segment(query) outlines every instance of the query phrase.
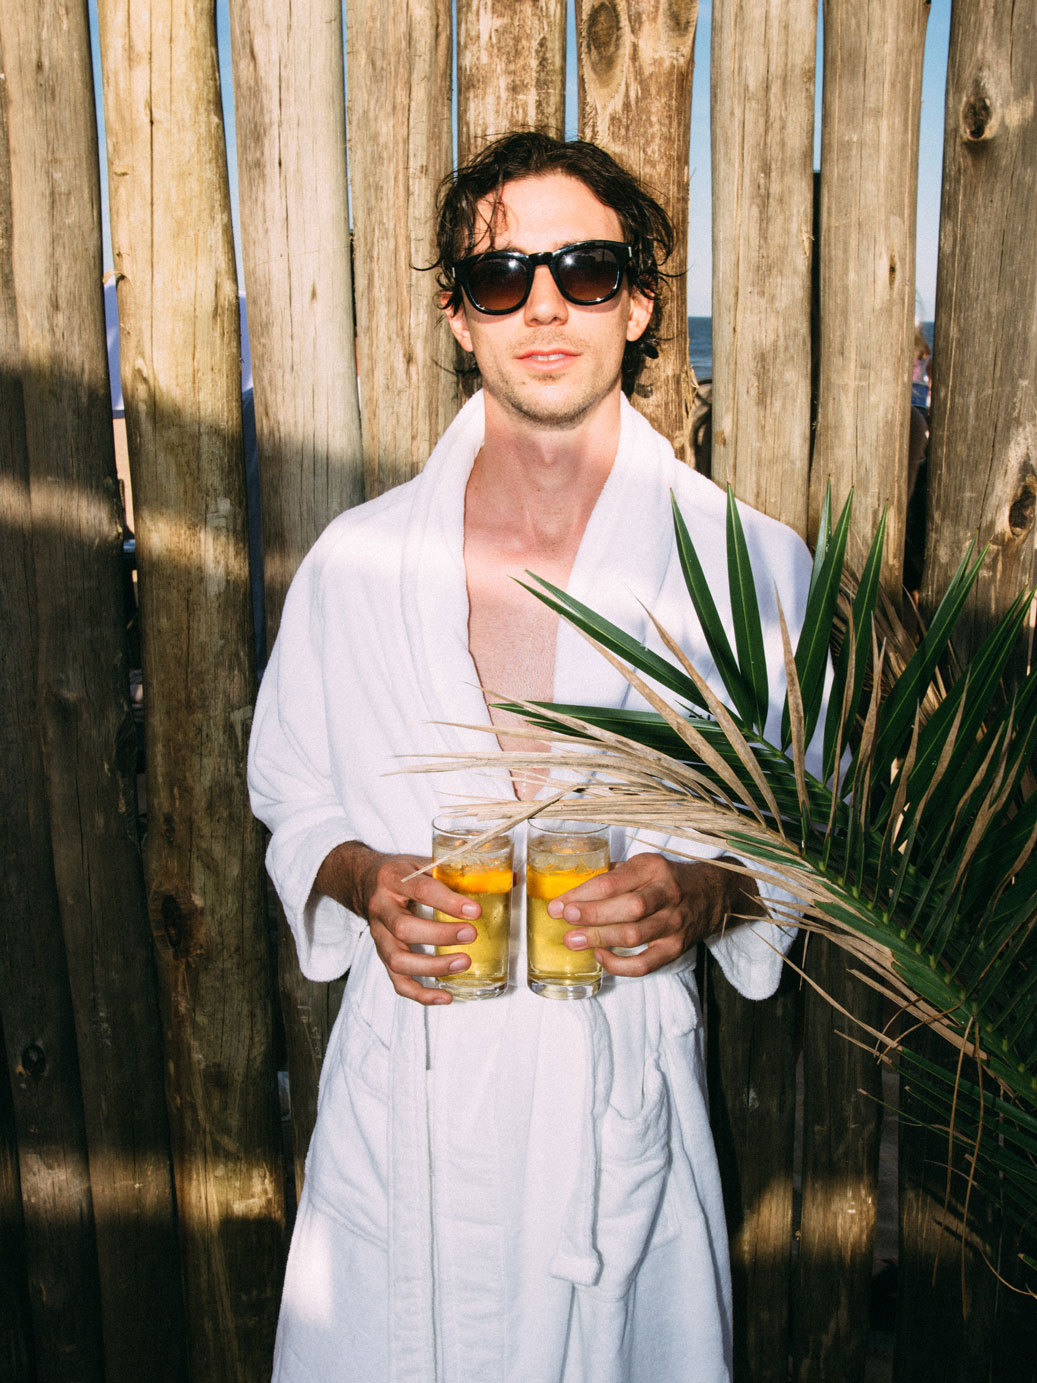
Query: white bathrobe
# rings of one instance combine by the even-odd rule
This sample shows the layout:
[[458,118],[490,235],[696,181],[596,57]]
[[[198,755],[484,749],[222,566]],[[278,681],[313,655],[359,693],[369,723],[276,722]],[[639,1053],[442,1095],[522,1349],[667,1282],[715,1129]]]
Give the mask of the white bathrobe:
[[[703,1042],[691,953],[647,979],[606,981],[598,998],[563,1004],[533,995],[525,986],[520,924],[515,925],[514,983],[501,998],[429,1009],[396,996],[363,921],[311,889],[319,865],[334,845],[356,838],[381,851],[429,853],[431,819],[455,794],[509,796],[506,774],[400,774],[413,756],[492,750],[495,739],[457,724],[490,724],[467,642],[468,609],[462,547],[465,482],[484,433],[479,394],[459,413],[418,478],[334,520],[302,564],[288,595],[279,634],[258,698],[248,774],[254,809],[272,831],[267,863],[297,941],[301,970],[317,981],[351,972],[322,1071],[318,1118],[286,1274],[274,1370],[278,1383],[701,1383],[730,1377],[730,1294],[723,1208],[704,1088]],[[672,538],[670,492],[675,493],[725,619],[728,613],[724,494],[675,460],[671,448],[624,400],[618,456],[585,531],[568,591],[639,637],[650,638],[646,606],[676,635],[704,674],[713,667],[684,587]],[[805,546],[788,529],[746,508],[743,517],[761,603],[776,725],[784,689],[775,588],[793,632],[801,621],[811,565]],[[636,705],[624,678],[563,622],[557,639],[554,697],[559,702]],[[749,997],[765,997],[776,987],[786,935],[770,921],[740,926],[710,943],[727,976]]]

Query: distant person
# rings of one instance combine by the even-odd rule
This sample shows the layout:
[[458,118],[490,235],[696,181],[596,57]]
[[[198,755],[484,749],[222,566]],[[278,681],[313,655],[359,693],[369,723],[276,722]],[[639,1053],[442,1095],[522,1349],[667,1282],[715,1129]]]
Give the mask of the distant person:
[[920,325],[916,323],[915,331],[912,376],[912,405],[926,413],[929,409],[931,396],[931,349],[921,330]]
[[[318,1115],[285,1280],[274,1372],[277,1383],[430,1383],[665,1383],[730,1379],[732,1334],[728,1252],[719,1175],[708,1118],[701,1023],[693,966],[702,940],[745,995],[762,999],[776,988],[788,935],[766,918],[756,888],[708,857],[679,859],[644,846],[550,905],[571,951],[592,949],[608,974],[599,996],[561,1004],[519,985],[490,1000],[458,1004],[431,983],[470,961],[412,949],[474,942],[480,905],[415,869],[427,861],[431,819],[452,796],[533,795],[538,785],[501,771],[422,775],[399,772],[416,755],[469,753],[536,745],[514,737],[518,719],[495,706],[497,691],[532,699],[643,706],[619,673],[512,579],[530,568],[643,638],[653,639],[645,608],[658,613],[701,669],[712,665],[689,603],[672,534],[670,495],[675,494],[720,602],[726,602],[725,496],[684,464],[625,399],[658,328],[659,265],[674,243],[670,220],[634,177],[594,144],[520,132],[490,145],[446,181],[437,226],[442,307],[456,340],[475,358],[484,386],[460,411],[417,478],[333,520],[292,582],[256,709],[248,772],[254,810],[272,830],[267,863],[295,935],[303,973],[319,981],[350,973],[322,1072]],[[761,602],[771,695],[769,733],[778,737],[785,679],[777,597],[796,636],[812,567],[805,545],[783,524],[741,509]]]
[[916,603],[920,591],[923,567],[927,503],[927,479],[926,468],[927,450],[930,433],[931,367],[932,353],[919,324],[916,323],[912,368],[907,487],[907,504],[904,561],[904,587]]

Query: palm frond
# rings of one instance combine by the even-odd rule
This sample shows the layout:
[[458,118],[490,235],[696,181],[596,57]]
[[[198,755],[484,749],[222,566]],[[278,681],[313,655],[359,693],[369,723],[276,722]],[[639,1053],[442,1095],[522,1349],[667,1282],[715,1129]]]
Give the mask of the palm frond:
[[[844,570],[849,502],[833,526],[829,501],[823,509],[804,620],[795,645],[779,611],[785,658],[786,704],[777,744],[765,737],[769,693],[759,603],[737,507],[729,492],[727,536],[731,634],[725,629],[684,520],[674,505],[674,528],[685,584],[717,672],[705,679],[670,634],[656,625],[668,660],[543,580],[533,592],[583,632],[646,698],[650,711],[509,702],[551,745],[555,760],[585,775],[585,785],[566,810],[720,847],[784,890],[786,913],[851,952],[856,969],[902,1009],[906,1027],[923,1023],[962,1055],[958,1072],[931,1061],[894,1032],[869,1035],[877,1048],[896,1058],[928,1122],[965,1151],[976,1182],[998,1195],[1005,1214],[1021,1225],[1037,1216],[1037,796],[1028,768],[1037,750],[1037,671],[1010,692],[1001,688],[1020,636],[1031,595],[1019,596],[965,667],[954,664],[952,634],[982,562],[969,548],[919,645],[913,646],[879,585],[884,522],[874,539],[859,583]],[[811,740],[822,740],[822,778],[810,772]],[[511,765],[532,763],[530,755],[510,754]]]

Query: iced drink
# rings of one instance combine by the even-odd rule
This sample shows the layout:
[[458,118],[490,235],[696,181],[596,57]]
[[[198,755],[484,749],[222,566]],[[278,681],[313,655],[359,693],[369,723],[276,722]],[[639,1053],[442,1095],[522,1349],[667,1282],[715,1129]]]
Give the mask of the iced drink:
[[[435,947],[437,955],[460,953],[470,956],[471,966],[459,974],[438,978],[437,985],[459,999],[487,998],[502,993],[507,987],[510,936],[511,894],[513,883],[513,839],[510,831],[502,831],[485,841],[467,848],[467,843],[486,832],[491,823],[464,818],[443,817],[433,822],[433,851],[437,860],[464,846],[462,853],[434,866],[434,876],[456,892],[471,898],[482,906],[481,916],[470,923],[478,931],[475,942]],[[436,921],[457,923],[458,919],[437,910],[434,915]]]
[[608,829],[601,824],[570,820],[535,821],[530,825],[526,879],[527,907],[527,972],[530,989],[545,997],[568,999],[589,997],[599,990],[602,972],[592,949],[574,951],[563,945],[563,937],[574,925],[548,914],[548,902],[610,868]]

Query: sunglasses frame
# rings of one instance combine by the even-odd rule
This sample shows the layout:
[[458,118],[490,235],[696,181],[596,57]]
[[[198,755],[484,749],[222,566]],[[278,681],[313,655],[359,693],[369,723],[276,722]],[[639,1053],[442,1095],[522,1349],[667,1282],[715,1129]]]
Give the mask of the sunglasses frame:
[[[595,306],[609,301],[619,293],[625,272],[629,270],[633,257],[633,247],[630,243],[607,240],[588,240],[570,243],[555,250],[529,254],[513,249],[490,250],[458,261],[453,267],[454,279],[473,308],[484,315],[504,316],[519,310],[525,305],[532,290],[536,268],[542,265],[546,265],[559,292],[566,301],[576,306]],[[615,285],[607,294],[588,300],[577,299],[567,292],[559,278],[559,262],[562,256],[575,250],[602,249],[611,249],[618,259]],[[519,260],[526,273],[526,286],[519,301],[513,306],[505,308],[485,308],[477,301],[470,286],[469,275],[474,266],[490,258]]]

